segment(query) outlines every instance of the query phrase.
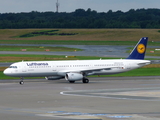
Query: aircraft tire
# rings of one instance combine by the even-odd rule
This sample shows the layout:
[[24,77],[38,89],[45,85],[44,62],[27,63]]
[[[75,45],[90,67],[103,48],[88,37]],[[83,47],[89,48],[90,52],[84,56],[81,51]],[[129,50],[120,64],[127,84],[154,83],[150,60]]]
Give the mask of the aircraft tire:
[[89,83],[89,79],[85,78],[83,78],[83,83]]
[[75,81],[68,81],[71,83],[75,83]]
[[19,84],[22,85],[25,83],[22,81],[20,81]]

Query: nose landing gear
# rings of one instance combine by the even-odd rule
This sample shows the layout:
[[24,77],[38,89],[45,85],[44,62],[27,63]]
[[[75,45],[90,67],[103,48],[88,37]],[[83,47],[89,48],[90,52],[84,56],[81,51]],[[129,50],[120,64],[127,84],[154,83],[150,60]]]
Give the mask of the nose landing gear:
[[24,84],[23,79],[23,77],[21,77],[21,82],[20,80],[19,84],[22,85]]

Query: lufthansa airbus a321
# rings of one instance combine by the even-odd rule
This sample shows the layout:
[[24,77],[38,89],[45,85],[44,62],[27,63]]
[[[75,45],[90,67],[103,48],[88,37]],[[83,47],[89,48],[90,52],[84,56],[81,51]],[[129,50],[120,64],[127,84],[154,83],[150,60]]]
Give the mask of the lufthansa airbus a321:
[[29,61],[24,62],[24,61],[11,64],[9,68],[5,69],[3,73],[8,76],[16,77],[20,77],[21,79],[20,84],[24,84],[23,79],[25,77],[44,77],[48,80],[55,80],[64,78],[71,83],[82,80],[83,83],[89,83],[89,78],[88,80],[87,76],[94,75],[107,75],[120,73],[125,72],[142,67],[151,63],[149,60],[144,60],[148,38],[146,37],[142,37],[144,38],[141,38],[128,57],[129,58],[124,59],[120,59],[100,60],[82,60],[52,61],[33,61],[27,62]]

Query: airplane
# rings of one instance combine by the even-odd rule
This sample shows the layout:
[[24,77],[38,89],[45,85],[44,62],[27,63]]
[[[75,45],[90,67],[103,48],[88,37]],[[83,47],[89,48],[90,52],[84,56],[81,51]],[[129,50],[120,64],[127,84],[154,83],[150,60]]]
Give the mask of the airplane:
[[44,77],[48,80],[56,80],[64,78],[71,83],[75,83],[75,81],[80,81],[81,79],[83,83],[89,83],[89,78],[88,80],[87,76],[94,75],[105,75],[116,74],[129,71],[135,69],[142,67],[151,63],[152,62],[148,60],[144,60],[147,45],[148,39],[148,37],[144,37],[139,40],[139,41],[130,54],[126,59],[119,59],[101,60],[103,59],[97,60],[78,60],[48,61],[27,61],[17,62],[12,64],[6,69],[5,69],[3,73],[8,76],[16,77],[20,77],[21,79],[19,83],[22,85],[24,84],[23,79],[25,77]]

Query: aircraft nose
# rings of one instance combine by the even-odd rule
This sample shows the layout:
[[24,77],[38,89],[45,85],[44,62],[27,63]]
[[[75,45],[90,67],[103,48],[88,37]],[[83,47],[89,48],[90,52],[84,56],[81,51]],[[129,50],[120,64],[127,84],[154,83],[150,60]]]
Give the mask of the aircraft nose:
[[7,69],[6,68],[3,72],[3,74],[8,75],[10,74],[10,71]]

